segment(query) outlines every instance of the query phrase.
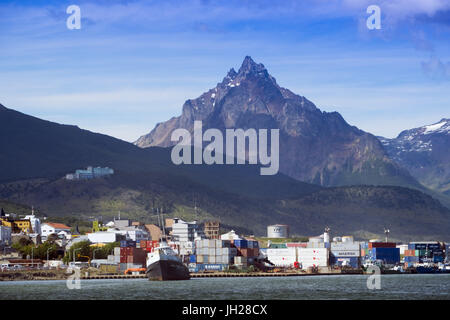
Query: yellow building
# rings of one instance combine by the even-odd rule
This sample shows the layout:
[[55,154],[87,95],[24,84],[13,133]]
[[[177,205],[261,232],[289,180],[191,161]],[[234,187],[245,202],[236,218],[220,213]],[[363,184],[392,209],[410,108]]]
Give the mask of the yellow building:
[[31,233],[33,232],[30,220],[20,219],[15,220],[7,217],[1,217],[0,220],[2,226],[10,227],[12,233],[18,233],[22,232],[26,234]]

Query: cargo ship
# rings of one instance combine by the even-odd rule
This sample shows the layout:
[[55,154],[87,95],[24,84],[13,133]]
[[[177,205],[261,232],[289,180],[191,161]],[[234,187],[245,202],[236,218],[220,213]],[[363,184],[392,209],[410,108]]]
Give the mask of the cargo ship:
[[157,280],[161,281],[172,280],[190,280],[190,274],[188,268],[183,264],[181,260],[176,253],[165,241],[161,241],[158,247],[154,248],[152,252],[148,254],[146,265],[147,269],[146,273],[150,281],[151,280]]

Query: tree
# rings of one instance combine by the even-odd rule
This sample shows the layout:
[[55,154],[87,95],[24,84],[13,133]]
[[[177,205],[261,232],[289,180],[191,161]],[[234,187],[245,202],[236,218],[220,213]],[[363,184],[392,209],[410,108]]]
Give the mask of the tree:
[[[74,261],[86,261],[86,258],[79,256],[87,256],[91,257],[91,250],[90,243],[88,240],[86,241],[77,242],[70,247],[70,249],[66,250],[66,253],[63,259],[64,263],[66,263],[76,260]],[[74,251],[75,253],[75,259],[74,258]]]

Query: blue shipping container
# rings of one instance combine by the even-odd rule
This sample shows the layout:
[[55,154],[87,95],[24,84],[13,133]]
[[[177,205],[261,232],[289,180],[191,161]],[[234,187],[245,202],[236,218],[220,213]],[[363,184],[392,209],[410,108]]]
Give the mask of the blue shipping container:
[[247,246],[247,240],[234,240],[234,245],[239,248],[247,248],[248,244]]
[[228,265],[226,264],[197,264],[196,267],[196,272],[203,271],[203,270],[222,271],[226,270],[228,267]]
[[400,262],[400,249],[398,248],[374,248],[370,251],[372,251],[372,258],[376,259],[377,260],[381,260],[386,263],[391,264],[395,264]]
[[405,256],[404,259],[405,262],[411,263],[415,263],[417,262],[418,264],[419,260],[419,257],[413,256]]
[[190,255],[189,258],[189,262],[192,263],[196,263],[196,256],[194,255]]

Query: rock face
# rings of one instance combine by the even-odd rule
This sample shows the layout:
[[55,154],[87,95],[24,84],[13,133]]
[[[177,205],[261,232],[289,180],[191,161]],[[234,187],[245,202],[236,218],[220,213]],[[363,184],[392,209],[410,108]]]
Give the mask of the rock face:
[[394,139],[390,139],[379,137],[390,157],[401,165],[408,169],[411,174],[423,184],[430,188],[450,195],[450,119],[444,118],[437,123],[403,131]]
[[338,112],[322,112],[308,99],[279,86],[263,65],[256,63],[247,55],[238,71],[231,69],[221,83],[193,100],[188,100],[184,103],[181,116],[172,118],[166,122],[157,124],[150,133],[139,138],[135,144],[143,148],[154,146],[169,147],[175,144],[169,140],[173,129],[184,128],[192,132],[194,120],[203,120],[203,129],[214,128],[222,130],[229,128],[280,129],[280,172],[299,180],[326,186],[352,184],[387,184],[410,185],[415,183],[408,173],[392,162],[388,157],[380,141],[374,136],[348,124]]

